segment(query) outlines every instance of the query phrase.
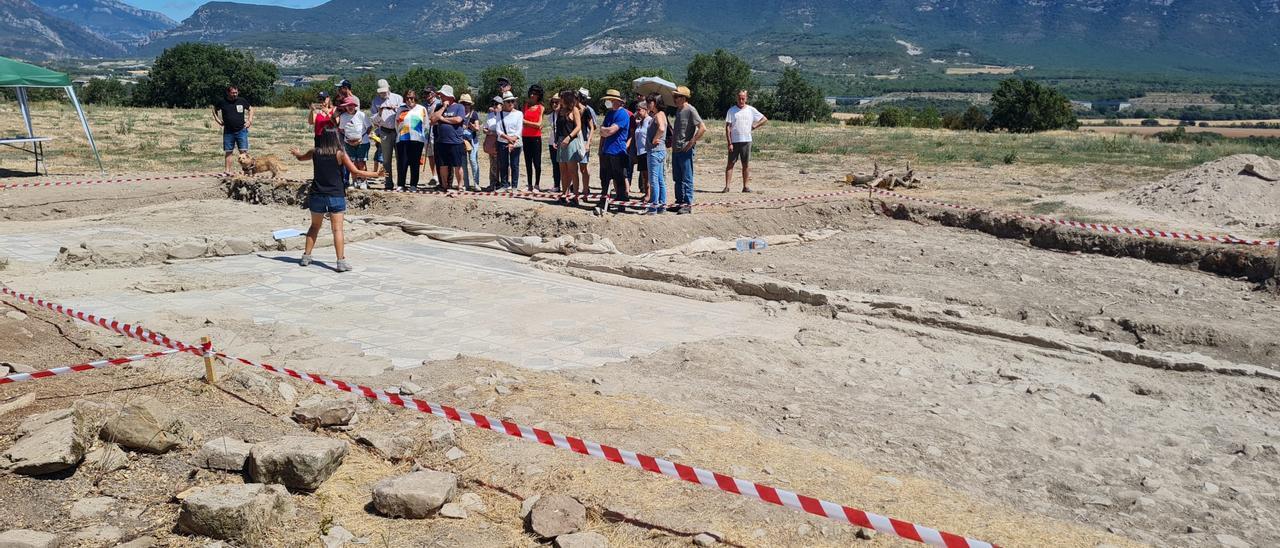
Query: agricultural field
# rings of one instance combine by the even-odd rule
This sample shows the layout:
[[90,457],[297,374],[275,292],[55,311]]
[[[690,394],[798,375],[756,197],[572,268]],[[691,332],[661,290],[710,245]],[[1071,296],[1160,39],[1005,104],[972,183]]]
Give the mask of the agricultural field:
[[[302,237],[274,240],[275,231],[307,228],[304,204],[313,167],[287,154],[313,142],[302,110],[258,108],[251,134],[252,153],[284,160],[281,178],[222,176],[221,137],[207,110],[88,108],[109,178],[139,179],[103,184],[69,105],[36,104],[36,132],[51,137],[48,177],[30,177],[28,159],[0,150],[0,284],[0,376],[154,351],[154,346],[58,313],[36,298],[137,325],[188,344],[210,336],[214,349],[243,359],[214,359],[212,383],[200,357],[189,353],[0,385],[0,500],[9,528],[42,531],[69,545],[204,546],[216,541],[255,546],[405,545],[494,546],[918,546],[890,525],[868,529],[769,502],[768,486],[1006,547],[1269,546],[1280,544],[1280,352],[1275,240],[1280,232],[1279,143],[1263,139],[1167,144],[1143,135],[1066,130],[1028,135],[770,122],[754,134],[749,194],[735,171],[725,190],[725,127],[714,121],[696,153],[693,214],[610,213],[540,195],[455,195],[348,189],[344,248],[353,271],[335,272],[336,249],[326,223],[310,266],[302,266]],[[261,363],[368,386],[373,399],[268,372]],[[1116,234],[1081,222],[1207,235],[1233,244]],[[207,518],[222,492],[260,511],[244,523]],[[395,518],[395,489],[433,493],[409,500],[422,519]],[[703,482],[671,461],[760,484]],[[20,131],[13,105],[0,103],[0,135]],[[656,458],[617,457],[578,438]],[[873,172],[892,189],[850,185]],[[551,164],[543,151],[541,187],[549,188]],[[740,238],[762,238],[768,245],[737,249]],[[248,483],[285,483],[291,488],[267,491]]]

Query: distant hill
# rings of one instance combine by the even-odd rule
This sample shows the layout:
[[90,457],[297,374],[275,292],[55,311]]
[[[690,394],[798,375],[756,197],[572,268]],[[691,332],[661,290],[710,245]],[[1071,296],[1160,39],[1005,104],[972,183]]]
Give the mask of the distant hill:
[[125,47],[66,19],[47,13],[28,0],[0,0],[0,55],[36,60],[66,57],[110,57],[123,55],[128,51]]
[[35,4],[48,13],[81,25],[99,34],[108,39],[124,45],[131,45],[144,39],[153,33],[167,30],[177,26],[177,22],[160,13],[137,8],[115,0],[31,0]]
[[179,25],[150,39],[141,52],[151,54],[180,41],[203,40],[250,46],[288,64],[346,59],[354,63],[431,55],[487,58],[491,64],[510,60],[551,60],[607,55],[630,58],[689,53],[723,46],[759,61],[820,71],[858,73],[988,63],[1122,71],[1197,71],[1275,73],[1280,67],[1280,0],[704,0],[696,2],[621,0],[576,0],[515,2],[456,0],[333,0],[310,9],[295,9],[224,2],[207,2]]

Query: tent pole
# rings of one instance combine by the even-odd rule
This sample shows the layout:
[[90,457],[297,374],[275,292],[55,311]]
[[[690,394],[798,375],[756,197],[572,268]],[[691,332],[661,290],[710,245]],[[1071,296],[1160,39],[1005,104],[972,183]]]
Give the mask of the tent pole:
[[84,131],[94,153],[99,167],[100,173],[105,175],[105,170],[103,166],[99,152],[92,134],[85,114],[79,102],[74,90],[73,86],[68,86],[64,88],[76,109],[83,127]]
[[28,138],[34,137],[33,127],[30,113],[29,100],[25,87],[20,86],[15,88],[20,109],[28,134]]

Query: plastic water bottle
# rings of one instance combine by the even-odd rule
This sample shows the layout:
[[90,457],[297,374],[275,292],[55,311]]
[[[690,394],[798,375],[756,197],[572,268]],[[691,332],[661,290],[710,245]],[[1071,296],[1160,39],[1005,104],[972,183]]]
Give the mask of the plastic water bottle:
[[742,252],[757,250],[762,250],[767,248],[767,242],[760,238],[740,238],[736,240],[736,247],[737,251]]

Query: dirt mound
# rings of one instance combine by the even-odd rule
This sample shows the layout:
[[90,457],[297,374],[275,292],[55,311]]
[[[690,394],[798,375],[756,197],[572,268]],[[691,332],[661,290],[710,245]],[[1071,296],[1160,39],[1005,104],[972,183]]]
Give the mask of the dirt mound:
[[[1125,199],[1138,206],[1160,211],[1175,211],[1203,218],[1222,226],[1255,226],[1280,225],[1280,183],[1266,180],[1280,178],[1280,161],[1267,157],[1249,154],[1241,154],[1226,157],[1185,170],[1173,173],[1156,183],[1131,189],[1121,194]],[[1254,174],[1248,174],[1245,167],[1251,165]]]

